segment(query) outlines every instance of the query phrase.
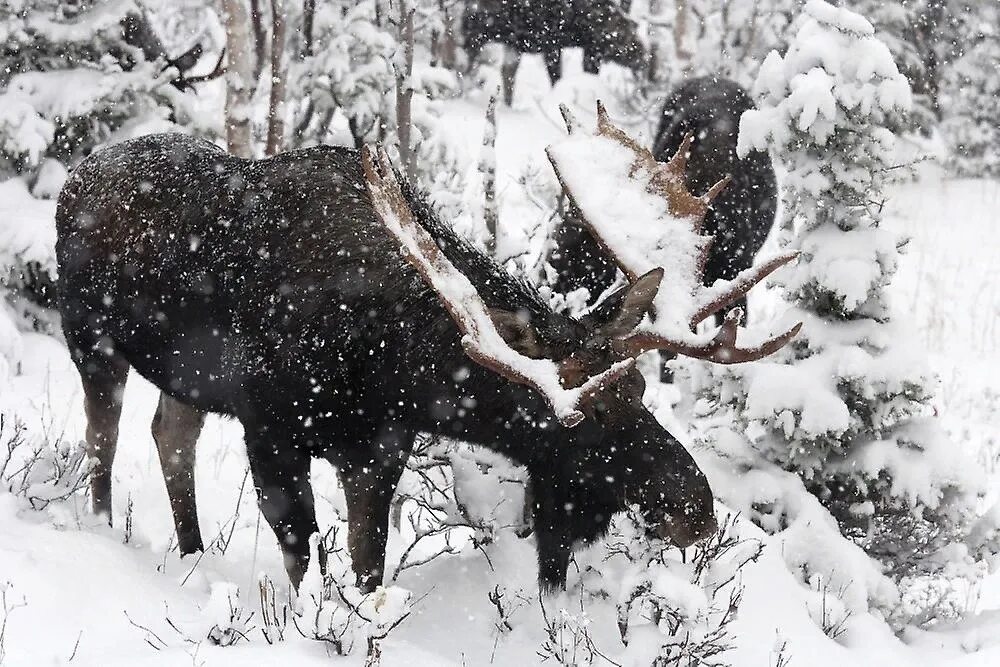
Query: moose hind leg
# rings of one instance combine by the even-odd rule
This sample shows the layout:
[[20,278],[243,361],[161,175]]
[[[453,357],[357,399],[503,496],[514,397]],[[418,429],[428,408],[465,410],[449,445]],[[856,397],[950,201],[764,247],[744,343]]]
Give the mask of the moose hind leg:
[[259,508],[276,536],[284,557],[284,564],[293,587],[297,590],[308,568],[310,557],[309,539],[318,529],[315,514],[314,498],[310,478],[310,456],[299,451],[289,442],[276,442],[267,430],[254,431],[248,427],[246,431],[249,462],[258,496]]
[[152,435],[157,447],[176,530],[179,548],[182,555],[198,552],[204,549],[198,522],[194,474],[196,444],[205,420],[205,414],[161,392],[157,409],[151,425]]
[[112,521],[112,469],[118,437],[123,395],[129,367],[126,361],[110,350],[85,355],[74,354],[74,360],[81,377],[84,396],[84,405],[87,423],[85,437],[87,453],[91,461],[90,480],[93,512],[98,515],[105,515],[110,525]]

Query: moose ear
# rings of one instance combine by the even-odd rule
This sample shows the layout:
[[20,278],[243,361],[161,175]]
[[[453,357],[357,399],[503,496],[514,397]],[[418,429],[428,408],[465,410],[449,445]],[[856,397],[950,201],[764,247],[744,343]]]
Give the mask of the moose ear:
[[489,308],[488,312],[498,332],[510,348],[530,358],[544,358],[544,349],[534,329],[531,325],[526,313],[518,313],[496,308]]
[[605,299],[589,314],[583,319],[594,328],[594,333],[607,339],[624,337],[631,334],[651,308],[664,273],[663,268],[656,268],[639,277],[635,282],[617,291]]

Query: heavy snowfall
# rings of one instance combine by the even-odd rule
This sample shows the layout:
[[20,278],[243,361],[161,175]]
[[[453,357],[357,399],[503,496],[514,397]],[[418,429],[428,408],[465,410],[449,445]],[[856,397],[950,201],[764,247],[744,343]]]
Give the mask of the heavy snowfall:
[[1000,124],[1000,2],[980,0],[7,0],[0,2],[0,665],[533,665],[662,667],[989,666],[1000,664]]

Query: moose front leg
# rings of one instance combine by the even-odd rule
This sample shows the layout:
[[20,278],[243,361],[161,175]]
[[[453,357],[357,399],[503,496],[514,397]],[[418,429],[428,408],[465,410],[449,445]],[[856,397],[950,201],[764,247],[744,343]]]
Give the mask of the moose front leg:
[[285,567],[293,587],[297,590],[308,568],[310,557],[309,538],[318,531],[315,513],[314,498],[310,480],[310,456],[288,442],[277,442],[273,434],[264,429],[252,430],[246,427],[246,436],[249,462],[258,496],[258,503],[261,511],[275,534],[283,554]]
[[567,570],[571,559],[573,542],[570,526],[570,517],[567,510],[571,499],[565,496],[559,481],[534,471],[529,474],[531,493],[530,499],[538,562],[538,583],[542,593],[555,593],[566,589]]
[[504,101],[507,106],[512,105],[517,70],[521,59],[521,53],[512,47],[505,47],[501,69],[501,82]]
[[567,531],[552,526],[540,527],[536,524],[535,532],[538,556],[539,576],[539,585],[543,593],[550,593],[565,590],[566,586],[567,572],[571,557],[571,539]]
[[534,483],[536,490],[533,500],[533,516],[538,562],[538,581],[542,593],[554,593],[565,589],[567,574],[572,552],[572,539],[568,526],[568,517],[559,511],[563,506],[556,507],[553,500],[539,484]]
[[557,84],[561,77],[562,73],[562,55],[560,47],[555,47],[543,53],[544,60],[550,83],[553,87]]
[[348,513],[348,546],[359,587],[363,592],[370,592],[382,584],[385,565],[385,553],[390,519],[391,501],[403,470],[412,439],[398,434],[393,434],[389,437],[381,438],[371,457],[354,457],[353,461],[340,463],[338,473],[344,489]]

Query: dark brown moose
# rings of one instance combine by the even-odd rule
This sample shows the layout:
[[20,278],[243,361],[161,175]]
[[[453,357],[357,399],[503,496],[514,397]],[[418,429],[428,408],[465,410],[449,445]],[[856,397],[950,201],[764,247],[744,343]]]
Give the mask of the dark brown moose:
[[[492,448],[527,468],[533,490],[532,507],[541,586],[563,587],[572,547],[603,535],[613,514],[637,503],[654,534],[684,548],[716,530],[710,484],[687,451],[642,405],[643,382],[630,360],[649,347],[671,347],[670,340],[631,340],[656,293],[662,271],[651,271],[617,292],[580,320],[556,312],[526,279],[511,274],[439,219],[423,195],[398,180],[383,153],[336,147],[307,148],[260,161],[239,159],[200,139],[162,133],[130,140],[91,155],[70,177],[57,203],[59,302],[66,337],[84,388],[94,510],[111,515],[111,475],[126,375],[131,366],[163,392],[151,429],[160,455],[182,554],[202,550],[193,480],[195,442],[207,411],[229,415],[242,423],[260,509],[279,540],[290,579],[297,587],[309,563],[309,537],[318,531],[309,471],[311,457],[325,458],[336,467],[347,496],[350,552],[361,587],[370,590],[382,582],[390,501],[416,434],[433,433]],[[553,361],[565,386],[585,388],[570,420],[558,415],[534,383],[480,348],[468,314],[488,315],[488,323],[521,359]],[[401,255],[399,240],[387,231],[386,215],[422,230],[432,264],[453,266],[476,290],[472,303],[455,304],[432,288],[434,267]],[[703,356],[743,361],[762,357],[773,349],[739,350],[725,326]],[[753,283],[738,285],[718,303],[722,309],[750,289]]]

